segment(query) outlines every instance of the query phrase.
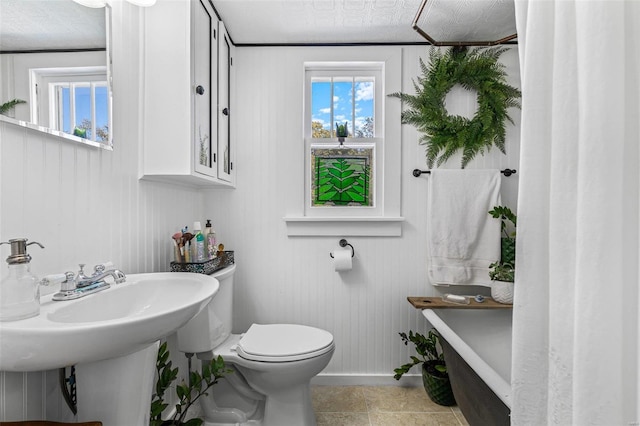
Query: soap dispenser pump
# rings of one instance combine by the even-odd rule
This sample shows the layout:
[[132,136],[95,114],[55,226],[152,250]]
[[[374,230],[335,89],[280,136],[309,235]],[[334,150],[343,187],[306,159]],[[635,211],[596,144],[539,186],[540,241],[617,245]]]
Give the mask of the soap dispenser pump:
[[24,238],[12,239],[7,242],[0,242],[0,245],[5,244],[10,244],[11,248],[11,254],[6,260],[8,267],[8,274],[2,277],[0,281],[0,321],[12,321],[29,318],[38,315],[40,310],[40,301],[39,282],[36,276],[30,272],[30,263],[31,257],[27,252],[27,246],[35,244],[43,248],[42,244],[35,242],[26,243],[28,240]]

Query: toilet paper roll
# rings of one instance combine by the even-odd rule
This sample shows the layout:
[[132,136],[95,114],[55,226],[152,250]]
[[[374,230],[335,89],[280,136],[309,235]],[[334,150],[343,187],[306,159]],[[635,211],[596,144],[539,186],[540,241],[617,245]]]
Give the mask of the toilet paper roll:
[[334,250],[333,256],[334,268],[336,272],[343,271],[348,271],[352,269],[352,252],[349,248],[349,250]]

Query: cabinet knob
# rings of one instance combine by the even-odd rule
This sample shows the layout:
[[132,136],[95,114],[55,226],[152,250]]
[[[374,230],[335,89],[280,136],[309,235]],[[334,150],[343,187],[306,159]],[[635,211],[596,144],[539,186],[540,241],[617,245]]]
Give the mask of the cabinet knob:
[[223,115],[228,116],[229,114],[229,112],[228,108],[225,107],[222,111]]
[[203,86],[199,85],[196,88],[196,93],[200,95],[203,95],[205,92],[205,90]]

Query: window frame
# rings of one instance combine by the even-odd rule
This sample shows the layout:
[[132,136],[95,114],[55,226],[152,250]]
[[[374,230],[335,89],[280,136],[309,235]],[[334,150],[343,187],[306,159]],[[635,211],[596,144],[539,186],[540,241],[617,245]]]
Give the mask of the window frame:
[[[383,77],[384,63],[379,61],[373,62],[348,62],[311,63],[305,64],[304,120],[305,148],[305,201],[304,216],[309,217],[356,217],[379,216],[383,213],[384,197],[380,180],[384,173],[384,158],[376,153],[384,147],[384,138],[376,135],[384,135],[384,124],[382,118],[384,114],[383,107],[384,86]],[[372,206],[314,206],[312,200],[312,186],[313,178],[312,174],[311,153],[311,148],[337,148],[341,145],[337,137],[321,138],[312,137],[312,118],[311,104],[312,80],[318,77],[324,78],[361,77],[373,77],[375,82],[374,91],[374,138],[360,138],[350,137],[346,138],[342,146],[347,149],[351,147],[366,147],[373,144],[373,173],[374,189],[373,196],[374,200]]]
[[[113,128],[112,123],[111,93],[109,87],[109,75],[107,66],[90,66],[82,67],[30,68],[30,92],[31,121],[37,125],[46,127],[63,133],[59,121],[59,103],[57,97],[56,88],[65,84],[74,85],[88,84],[92,89],[91,94],[92,138],[81,138],[102,147],[111,147],[113,138],[111,133]],[[109,137],[107,141],[96,140],[95,124],[95,104],[94,99],[95,93],[94,86],[103,86],[107,88],[107,120],[109,132]],[[70,98],[70,108],[72,108],[76,99]],[[64,133],[68,135],[73,135],[73,130]],[[75,111],[71,115],[75,117]]]
[[[364,50],[355,48],[335,49],[318,49],[311,52],[301,60],[301,99],[303,110],[301,114],[301,131],[300,158],[304,163],[299,166],[300,173],[304,174],[299,194],[288,203],[287,212],[284,218],[288,236],[375,236],[394,237],[401,236],[404,218],[400,215],[401,183],[401,106],[399,101],[389,98],[387,94],[402,90],[402,48],[389,46],[373,50]],[[311,87],[307,83],[306,73],[308,68],[313,69],[319,65],[334,66],[348,63],[382,63],[382,72],[380,89],[381,96],[376,104],[381,108],[381,115],[376,115],[375,126],[382,126],[382,134],[376,134],[383,142],[377,144],[375,156],[382,166],[376,166],[376,191],[380,190],[380,195],[376,195],[376,210],[366,207],[354,207],[348,214],[343,214],[338,207],[326,208],[316,208],[312,214],[308,208],[310,201],[310,160],[309,141],[313,139],[314,143],[322,139],[328,139],[336,146],[337,138],[311,138],[311,112],[306,106]],[[372,138],[362,138],[361,141],[370,142]],[[365,208],[370,210],[365,215]]]

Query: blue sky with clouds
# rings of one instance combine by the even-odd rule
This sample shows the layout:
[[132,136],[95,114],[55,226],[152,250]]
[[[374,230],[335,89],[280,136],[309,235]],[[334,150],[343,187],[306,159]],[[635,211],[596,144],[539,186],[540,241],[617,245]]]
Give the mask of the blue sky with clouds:
[[[76,124],[80,124],[84,118],[91,120],[91,106],[90,87],[75,87]],[[108,95],[106,86],[96,86],[95,91],[96,127],[102,127],[108,124]],[[70,89],[65,87],[62,91],[63,106],[63,130],[68,133],[73,133],[69,122],[70,120],[69,99]],[[89,134],[87,138],[92,138]]]
[[[353,134],[354,128],[360,129],[366,117],[373,117],[374,105],[374,80],[369,78],[365,79],[335,78],[333,82],[333,99],[331,99],[331,81],[327,80],[312,81],[312,103],[311,108],[312,120],[322,123],[323,128],[328,130],[331,128],[335,129],[335,123],[343,124],[347,120],[350,134]],[[333,126],[331,115],[331,106],[333,102]],[[353,116],[355,110],[355,121]]]

